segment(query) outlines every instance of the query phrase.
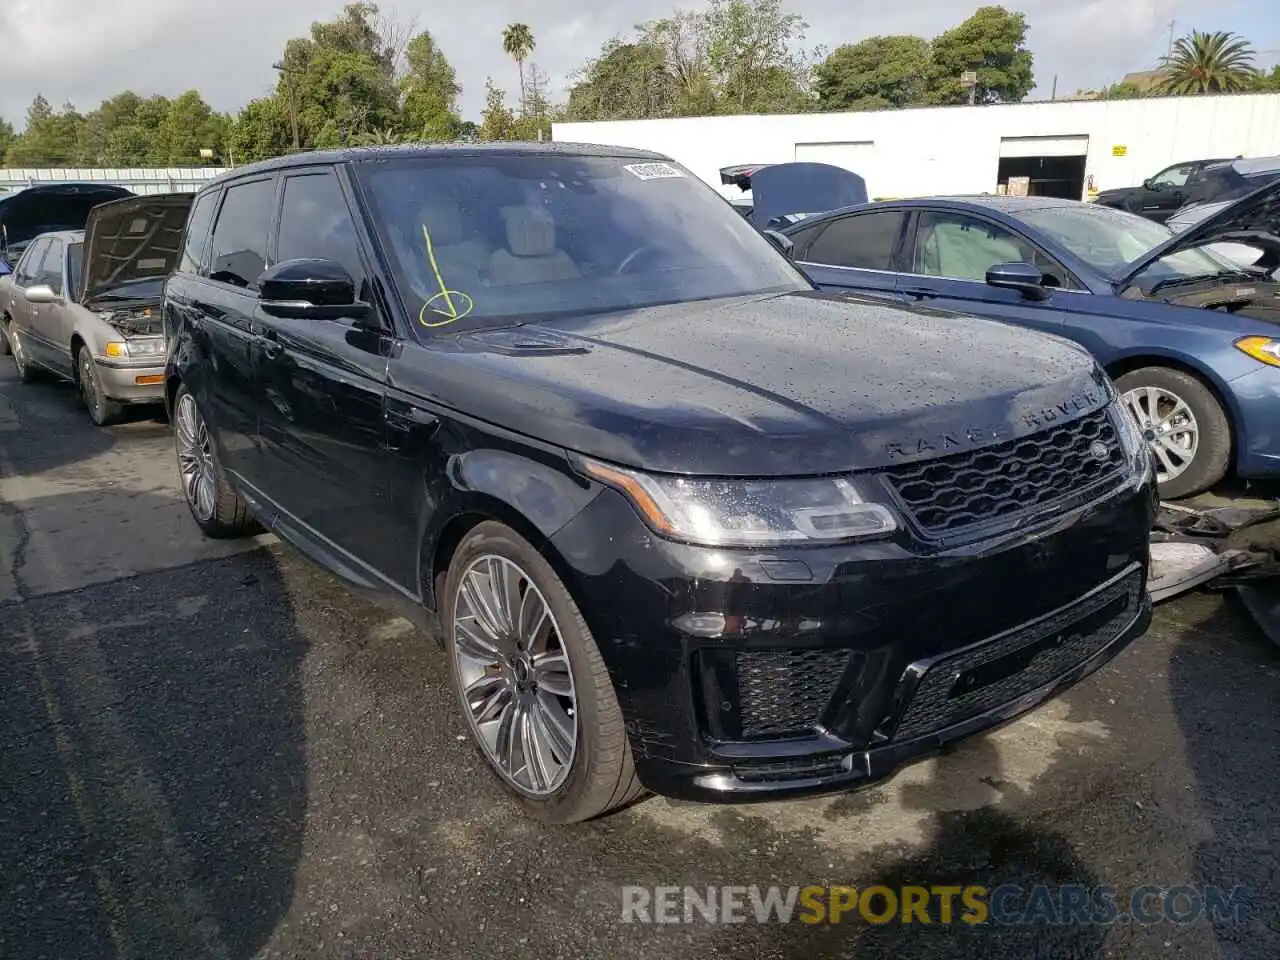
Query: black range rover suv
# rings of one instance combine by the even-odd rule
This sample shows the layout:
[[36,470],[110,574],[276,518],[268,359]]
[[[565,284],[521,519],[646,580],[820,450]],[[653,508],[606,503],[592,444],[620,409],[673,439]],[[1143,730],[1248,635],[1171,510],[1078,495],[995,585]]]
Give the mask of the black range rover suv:
[[193,203],[180,268],[167,284],[168,391],[181,479],[194,519],[210,537],[270,529],[355,587],[389,600],[427,626],[438,617],[460,704],[482,756],[534,815],[559,823],[587,819],[649,791],[705,801],[768,799],[864,786],[942,744],[1015,717],[1091,672],[1145,630],[1151,616],[1145,588],[1155,493],[1146,447],[1118,405],[1107,377],[1080,347],[997,323],[818,292],[778,248],[683,168],[655,153],[557,144],[394,148],[297,155],[237,169],[203,188]]

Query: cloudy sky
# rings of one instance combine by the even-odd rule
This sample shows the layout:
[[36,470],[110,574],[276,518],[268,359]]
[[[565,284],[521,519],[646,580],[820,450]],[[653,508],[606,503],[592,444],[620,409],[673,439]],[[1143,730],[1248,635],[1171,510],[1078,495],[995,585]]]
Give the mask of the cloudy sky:
[[[20,127],[31,99],[40,92],[55,106],[69,100],[85,111],[119,90],[173,95],[195,87],[219,110],[231,110],[270,90],[275,78],[270,66],[289,37],[305,34],[311,21],[331,18],[344,0],[113,0],[0,0],[0,116]],[[1034,95],[1047,98],[1056,75],[1059,94],[1110,82],[1126,72],[1150,67],[1167,48],[1171,20],[1178,35],[1191,29],[1234,30],[1250,38],[1266,66],[1280,62],[1280,2],[1265,0],[1024,0],[1005,4],[1027,13],[1039,87]],[[665,15],[677,6],[696,6],[699,0],[596,0],[473,0],[459,4],[409,0],[384,0],[382,11],[431,31],[458,70],[464,115],[478,119],[487,75],[514,92],[517,68],[501,51],[501,27],[512,21],[528,22],[537,40],[532,59],[551,76],[554,88],[562,89],[569,74],[613,35],[629,31],[635,23]],[[806,43],[830,48],[877,34],[910,33],[931,36],[963,19],[973,8],[950,0],[913,0],[888,6],[879,0],[787,0],[810,23]]]

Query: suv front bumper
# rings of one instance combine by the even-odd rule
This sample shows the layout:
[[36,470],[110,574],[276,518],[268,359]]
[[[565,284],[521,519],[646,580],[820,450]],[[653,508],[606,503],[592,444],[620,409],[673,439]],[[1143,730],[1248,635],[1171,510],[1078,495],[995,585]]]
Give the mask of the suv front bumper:
[[947,744],[1012,719],[1061,692],[1101,666],[1147,629],[1151,617],[1146,582],[1156,497],[1151,478],[1136,479],[1086,506],[978,542],[936,551],[905,534],[891,541],[775,551],[725,550],[674,543],[652,535],[623,496],[607,489],[551,540],[548,551],[566,578],[610,670],[642,783],[656,793],[691,801],[738,802],[817,794],[868,785]]

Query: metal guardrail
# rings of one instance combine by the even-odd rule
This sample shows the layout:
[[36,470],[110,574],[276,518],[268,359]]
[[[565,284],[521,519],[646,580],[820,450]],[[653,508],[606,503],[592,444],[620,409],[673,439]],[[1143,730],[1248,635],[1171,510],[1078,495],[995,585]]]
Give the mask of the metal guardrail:
[[142,195],[181,192],[195,192],[205,183],[225,172],[230,168],[212,167],[172,167],[168,168],[0,168],[0,196],[9,191],[16,191],[43,184],[62,182],[88,182],[116,185]]

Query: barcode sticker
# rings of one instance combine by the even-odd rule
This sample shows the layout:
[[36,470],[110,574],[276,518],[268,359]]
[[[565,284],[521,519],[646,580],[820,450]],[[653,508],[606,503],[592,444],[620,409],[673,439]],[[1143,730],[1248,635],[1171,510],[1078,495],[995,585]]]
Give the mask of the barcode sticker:
[[642,180],[665,178],[682,178],[685,174],[672,164],[660,162],[650,162],[625,165],[625,169]]

